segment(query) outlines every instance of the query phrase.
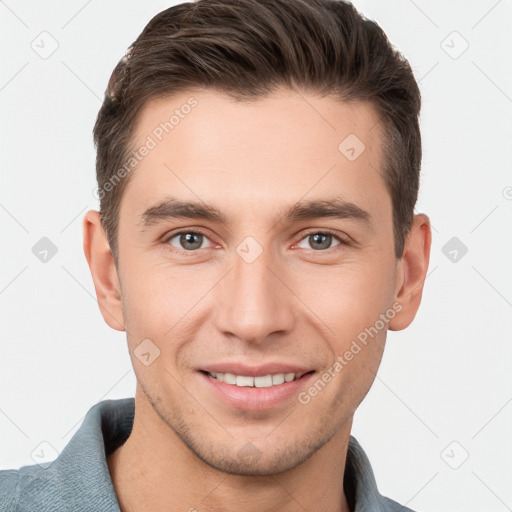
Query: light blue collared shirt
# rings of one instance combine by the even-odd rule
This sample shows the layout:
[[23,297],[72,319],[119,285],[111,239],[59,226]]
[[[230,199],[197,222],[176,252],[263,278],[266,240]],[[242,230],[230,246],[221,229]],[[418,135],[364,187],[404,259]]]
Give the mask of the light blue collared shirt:
[[[0,511],[8,512],[121,512],[108,467],[106,457],[127,440],[133,425],[135,402],[133,397],[117,400],[104,400],[90,408],[81,426],[56,459],[46,465],[34,465],[24,466],[17,470],[0,470]],[[362,448],[354,437],[350,435],[344,478],[344,489],[351,512],[414,512],[407,508],[388,498],[381,496],[378,490],[370,463]]]

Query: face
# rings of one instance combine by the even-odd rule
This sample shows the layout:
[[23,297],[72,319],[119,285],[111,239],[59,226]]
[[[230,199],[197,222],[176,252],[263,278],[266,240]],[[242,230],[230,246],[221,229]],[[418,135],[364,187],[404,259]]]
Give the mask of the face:
[[[382,356],[388,319],[397,311],[398,263],[395,259],[391,201],[382,176],[381,127],[373,107],[365,103],[346,104],[333,99],[283,90],[253,102],[236,102],[210,89],[148,102],[137,125],[134,147],[151,146],[131,176],[120,205],[118,273],[124,322],[138,386],[160,418],[201,460],[222,471],[246,475],[271,474],[294,468],[349,428],[354,412],[372,384]],[[161,126],[177,108],[182,113],[168,134]]]

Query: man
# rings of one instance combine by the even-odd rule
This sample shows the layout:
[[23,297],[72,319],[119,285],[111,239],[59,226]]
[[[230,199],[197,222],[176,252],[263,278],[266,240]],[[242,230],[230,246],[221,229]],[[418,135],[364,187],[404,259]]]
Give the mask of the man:
[[428,266],[431,234],[427,216],[413,213],[418,191],[421,147],[418,119],[421,97],[408,63],[392,48],[379,26],[361,17],[351,5],[337,0],[201,0],[172,7],[154,17],[114,70],[94,129],[100,211],[88,211],[84,218],[84,247],[102,314],[109,327],[125,332],[137,382],[135,399],[103,401],[91,408],[77,434],[49,467],[30,466],[2,472],[2,510],[213,511],[389,511],[410,509],[380,495],[367,456],[350,432],[354,414],[373,382],[383,354],[387,330],[405,329],[416,315]]

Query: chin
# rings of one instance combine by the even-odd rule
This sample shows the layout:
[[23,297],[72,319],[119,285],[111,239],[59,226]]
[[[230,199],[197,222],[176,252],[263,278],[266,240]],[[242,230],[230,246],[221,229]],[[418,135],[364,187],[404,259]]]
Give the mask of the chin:
[[186,435],[178,434],[190,450],[202,461],[209,466],[223,473],[241,476],[272,476],[292,470],[302,464],[316,453],[323,445],[329,441],[330,437],[325,438],[317,431],[311,437],[304,436],[302,440],[289,441],[285,444],[281,441],[273,443],[267,439],[262,442],[244,442],[236,439],[220,442],[211,439],[209,440],[194,438],[190,438]]
[[309,453],[300,452],[302,453],[292,452],[271,454],[260,454],[259,450],[252,455],[257,455],[257,460],[248,460],[246,455],[242,456],[237,452],[222,456],[222,455],[209,454],[209,456],[205,456],[199,452],[194,452],[201,460],[209,466],[223,473],[240,476],[270,476],[289,471],[300,465],[312,455],[313,451]]

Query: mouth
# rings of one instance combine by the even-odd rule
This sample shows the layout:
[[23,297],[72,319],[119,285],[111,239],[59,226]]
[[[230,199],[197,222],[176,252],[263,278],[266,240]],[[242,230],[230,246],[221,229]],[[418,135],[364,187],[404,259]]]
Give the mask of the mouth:
[[229,411],[237,410],[244,411],[269,411],[277,408],[296,404],[297,397],[300,392],[307,384],[316,372],[307,368],[289,367],[270,365],[256,369],[251,367],[234,365],[229,367],[222,366],[199,370],[198,373],[208,396],[228,407]]
[[232,373],[210,372],[204,371],[202,372],[212,378],[230,385],[241,387],[248,387],[265,388],[282,385],[282,384],[292,382],[301,378],[305,375],[311,373],[312,371],[308,372],[294,373],[295,372],[269,374],[260,376],[236,375]]

